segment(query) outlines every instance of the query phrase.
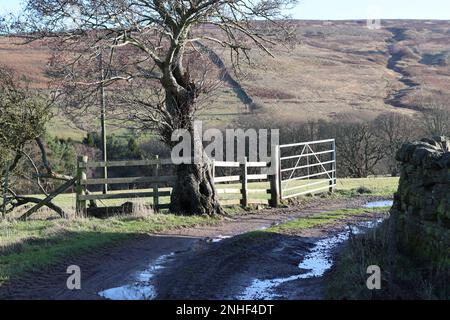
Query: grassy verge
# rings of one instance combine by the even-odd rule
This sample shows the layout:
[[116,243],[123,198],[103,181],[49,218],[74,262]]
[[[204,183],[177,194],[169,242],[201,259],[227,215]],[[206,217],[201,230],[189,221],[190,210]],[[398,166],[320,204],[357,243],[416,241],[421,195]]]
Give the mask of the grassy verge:
[[368,215],[376,213],[386,212],[390,209],[386,207],[387,208],[368,208],[346,209],[338,210],[327,212],[322,213],[315,215],[295,220],[269,228],[267,231],[273,232],[286,233],[290,233],[305,229],[314,228],[327,225],[341,220],[344,220],[352,216],[363,215]]
[[[371,300],[375,299],[392,300],[407,300],[411,299],[418,300],[440,299],[445,300],[450,299],[450,267],[448,240],[447,236],[447,243],[433,239],[429,243],[428,252],[434,253],[427,255],[427,250],[419,249],[417,253],[410,249],[413,241],[393,228],[393,216],[372,231],[360,236],[350,238],[343,250],[339,254],[336,263],[327,279],[326,299]],[[369,265],[376,265],[380,267],[381,273],[381,290],[368,290],[366,283],[369,276],[366,271]]]
[[303,230],[326,226],[349,218],[353,216],[362,216],[366,215],[368,216],[377,213],[387,213],[390,207],[385,207],[383,208],[367,208],[345,209],[330,211],[317,214],[307,217],[297,219],[262,230],[255,231],[247,233],[241,236],[244,239],[258,239],[264,237],[270,236],[270,233],[295,234]]
[[204,216],[178,216],[170,214],[153,214],[146,217],[118,217],[101,220],[96,218],[68,220],[59,219],[53,220],[35,220],[24,222],[8,222],[4,221],[0,223],[0,283],[29,271],[44,267],[54,263],[68,256],[75,254],[120,240],[126,239],[133,235],[160,232],[175,228],[190,227],[198,225],[211,225],[219,223],[220,219]]

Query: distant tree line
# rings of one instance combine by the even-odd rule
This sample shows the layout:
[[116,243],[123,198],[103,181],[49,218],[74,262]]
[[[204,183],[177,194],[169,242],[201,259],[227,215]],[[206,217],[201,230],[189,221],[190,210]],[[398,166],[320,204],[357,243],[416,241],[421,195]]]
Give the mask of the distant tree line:
[[353,114],[342,114],[331,120],[318,120],[302,122],[297,122],[286,120],[276,120],[268,118],[243,118],[236,121],[236,125],[245,128],[280,128],[280,144],[336,138],[338,173],[340,177],[362,178],[372,175],[388,175],[397,176],[399,172],[398,164],[394,156],[403,143],[426,136],[450,135],[450,110],[442,106],[429,108],[427,112],[417,116],[410,116],[392,112],[382,114],[372,120],[357,120]]
[[[121,160],[125,159],[130,160],[136,160],[141,159],[145,156],[142,150],[141,150],[135,137],[118,137],[115,133],[107,136],[106,142],[107,155],[107,159],[112,160]],[[83,140],[83,144],[89,147],[97,148],[97,149],[101,150],[102,146],[102,142],[100,133],[96,132],[89,132]]]

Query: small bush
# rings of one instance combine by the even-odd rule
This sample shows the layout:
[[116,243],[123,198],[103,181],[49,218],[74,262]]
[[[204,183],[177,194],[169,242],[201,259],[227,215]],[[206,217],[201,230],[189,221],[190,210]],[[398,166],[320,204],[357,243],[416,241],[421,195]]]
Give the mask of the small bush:
[[363,186],[361,186],[357,188],[356,191],[359,194],[371,194],[372,192],[373,191],[368,188]]

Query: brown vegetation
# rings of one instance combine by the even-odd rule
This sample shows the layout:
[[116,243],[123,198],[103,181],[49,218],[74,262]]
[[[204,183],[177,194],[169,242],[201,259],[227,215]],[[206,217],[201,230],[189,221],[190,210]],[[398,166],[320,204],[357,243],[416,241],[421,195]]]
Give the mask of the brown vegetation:
[[[354,113],[361,119],[372,119],[382,113],[392,111],[404,114],[411,114],[415,112],[395,108],[385,102],[386,97],[406,87],[399,80],[402,75],[387,68],[389,57],[389,46],[393,45],[402,52],[403,58],[398,64],[407,77],[420,85],[401,97],[401,102],[413,109],[417,109],[417,98],[421,90],[449,92],[450,65],[444,63],[438,64],[425,64],[423,58],[437,56],[449,51],[450,36],[449,32],[450,24],[444,21],[435,22],[415,21],[393,21],[383,21],[383,30],[368,30],[362,21],[349,21],[324,23],[313,21],[296,21],[298,44],[276,50],[276,58],[265,57],[256,53],[252,55],[255,62],[253,67],[245,69],[237,80],[247,90],[254,101],[260,108],[254,111],[259,113],[266,112],[272,114],[275,109],[279,118],[300,120],[333,118],[340,113]],[[1,38],[0,43],[0,61],[17,69],[20,74],[26,74],[38,88],[46,88],[47,84],[46,72],[49,55],[48,44],[41,42],[23,46],[15,46],[16,40]],[[210,109],[202,113],[204,118],[215,123],[220,119],[220,124],[248,110],[233,90],[223,90],[216,93]],[[394,41],[390,28],[405,28],[402,41]],[[212,48],[221,56],[226,65],[230,66],[228,55],[218,46]],[[215,34],[214,28],[204,27],[201,31],[207,34]]]

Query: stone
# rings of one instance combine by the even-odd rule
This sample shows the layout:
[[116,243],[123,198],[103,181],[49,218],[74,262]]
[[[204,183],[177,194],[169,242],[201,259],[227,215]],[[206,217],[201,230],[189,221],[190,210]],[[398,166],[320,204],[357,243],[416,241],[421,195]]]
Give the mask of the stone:
[[[435,257],[446,256],[450,245],[450,138],[441,136],[439,137],[427,138],[417,141],[404,144],[397,152],[396,158],[400,163],[400,178],[398,190],[394,198],[394,204],[391,211],[396,240],[399,246],[403,248],[413,256],[425,262],[433,263]],[[447,264],[449,263],[450,258],[446,258]]]

